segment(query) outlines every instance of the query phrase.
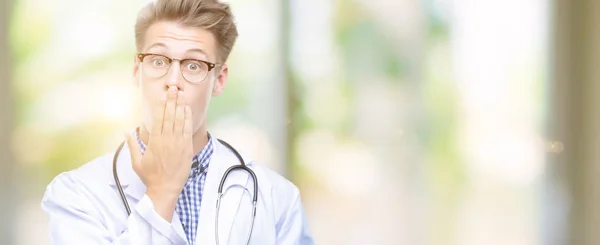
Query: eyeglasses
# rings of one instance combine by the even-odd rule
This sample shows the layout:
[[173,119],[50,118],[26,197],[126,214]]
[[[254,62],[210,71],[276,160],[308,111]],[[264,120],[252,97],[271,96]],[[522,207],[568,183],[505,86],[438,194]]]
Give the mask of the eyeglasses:
[[164,76],[168,71],[173,61],[178,61],[181,69],[182,74],[185,80],[192,83],[199,83],[205,80],[211,70],[217,66],[217,64],[201,60],[193,59],[173,59],[163,55],[148,53],[141,53],[136,55],[143,65],[144,74],[150,77],[156,78]]

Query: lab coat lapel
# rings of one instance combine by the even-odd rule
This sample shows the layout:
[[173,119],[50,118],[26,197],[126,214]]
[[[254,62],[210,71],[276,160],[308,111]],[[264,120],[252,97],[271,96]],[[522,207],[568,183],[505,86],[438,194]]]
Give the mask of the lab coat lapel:
[[[120,183],[127,198],[132,212],[134,212],[135,204],[139,202],[146,192],[146,186],[135,172],[132,167],[129,147],[125,144],[121,151],[117,161],[117,169]],[[174,212],[171,224],[175,229],[178,235],[183,238],[186,239],[185,233],[182,226],[180,218],[175,210]],[[115,181],[111,179],[109,184],[114,187],[116,192],[117,189]],[[124,215],[126,215],[124,207],[123,210]]]
[[[123,189],[131,208],[133,209],[135,205],[144,195],[146,191],[146,187],[144,184],[134,171],[132,167],[130,153],[128,146],[125,144],[119,154],[117,161],[117,171],[120,183]],[[114,179],[111,179],[109,183],[116,189],[116,184]],[[111,166],[112,169],[112,163]]]
[[[214,156],[209,166],[205,186],[203,190],[203,198],[200,213],[200,221],[198,227],[196,244],[216,244],[215,234],[216,206],[218,195],[218,188],[224,173],[231,166],[239,164],[238,160],[232,152],[222,144],[217,142]],[[220,205],[218,225],[219,244],[229,244],[229,240],[230,234],[234,233],[231,229],[234,221],[236,217],[241,218],[241,216],[237,216],[238,208],[245,192],[244,191],[248,182],[248,176],[244,171],[237,170],[230,172],[223,186],[223,194]]]

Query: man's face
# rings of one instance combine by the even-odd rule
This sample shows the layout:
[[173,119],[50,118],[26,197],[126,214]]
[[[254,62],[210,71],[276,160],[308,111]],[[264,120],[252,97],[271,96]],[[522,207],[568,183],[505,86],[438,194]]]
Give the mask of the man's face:
[[[191,106],[193,117],[193,126],[194,133],[205,124],[208,106],[211,96],[217,96],[223,91],[227,78],[228,70],[226,65],[218,65],[209,71],[203,73],[201,69],[208,69],[206,63],[194,61],[206,61],[212,63],[217,63],[217,55],[218,45],[212,33],[204,29],[183,26],[174,22],[156,22],[150,26],[147,31],[141,53],[157,54],[162,56],[146,56],[143,63],[136,57],[136,62],[134,68],[134,76],[136,85],[140,88],[143,123],[149,132],[152,132],[152,108],[158,104],[165,103],[160,99],[165,97],[168,87],[175,86],[183,92],[187,106]],[[185,62],[174,61],[170,63],[163,56],[177,60],[192,59]]]

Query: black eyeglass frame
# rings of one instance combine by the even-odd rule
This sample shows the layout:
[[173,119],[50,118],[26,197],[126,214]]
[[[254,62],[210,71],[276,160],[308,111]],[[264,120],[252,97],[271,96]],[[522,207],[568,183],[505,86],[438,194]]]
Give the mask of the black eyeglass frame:
[[158,56],[163,57],[169,61],[169,65],[173,63],[173,61],[177,61],[181,64],[185,63],[187,61],[194,61],[206,64],[208,67],[207,76],[197,82],[201,82],[203,81],[208,77],[208,73],[212,71],[216,66],[221,65],[219,64],[197,59],[174,59],[164,55],[153,53],[139,53],[136,55],[140,62],[143,63],[145,57],[153,55],[154,56]]

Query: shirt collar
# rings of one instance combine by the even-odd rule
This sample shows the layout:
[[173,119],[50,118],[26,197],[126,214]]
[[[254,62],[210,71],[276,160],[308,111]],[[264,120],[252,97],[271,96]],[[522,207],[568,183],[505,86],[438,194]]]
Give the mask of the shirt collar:
[[[213,155],[215,143],[214,145],[214,139],[209,132],[208,135],[208,142],[204,148],[194,156],[193,161],[197,161],[199,163],[197,164],[193,164],[193,169],[195,169],[199,167],[201,167],[201,169],[207,169],[211,156]],[[140,138],[137,129],[136,131],[135,129],[134,134],[140,146],[141,153],[144,154],[145,150],[146,150],[146,146]]]

